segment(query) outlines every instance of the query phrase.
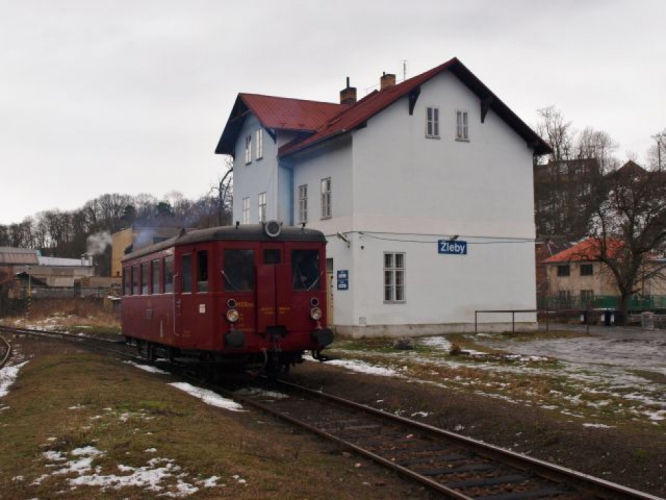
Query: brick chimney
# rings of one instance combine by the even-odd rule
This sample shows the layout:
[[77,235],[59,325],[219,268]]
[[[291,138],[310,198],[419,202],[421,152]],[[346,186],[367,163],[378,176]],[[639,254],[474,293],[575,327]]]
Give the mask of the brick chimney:
[[340,91],[340,104],[352,104],[356,103],[357,99],[357,89],[354,87],[350,87],[350,80],[347,76],[346,83],[346,88]]
[[395,86],[396,82],[396,75],[394,74],[388,74],[384,72],[381,78],[380,79],[380,90],[383,90],[387,88]]

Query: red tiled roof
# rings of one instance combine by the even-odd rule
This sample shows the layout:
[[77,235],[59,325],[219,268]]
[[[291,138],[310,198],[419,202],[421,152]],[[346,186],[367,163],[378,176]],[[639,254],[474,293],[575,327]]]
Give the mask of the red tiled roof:
[[246,115],[251,111],[265,128],[300,131],[310,135],[299,137],[279,149],[278,155],[282,157],[295,153],[319,143],[363,126],[368,120],[395,102],[413,92],[415,97],[421,85],[447,69],[458,78],[491,109],[520,135],[537,154],[544,154],[552,152],[550,146],[514,113],[455,57],[443,64],[394,86],[379,91],[375,91],[352,105],[344,105],[326,102],[310,101],[239,93],[216,150],[217,154],[233,154],[236,139]]
[[[589,238],[543,261],[545,263],[571,262],[578,261],[597,261],[599,256],[601,241],[597,238]],[[622,241],[610,238],[607,242],[608,252],[612,258],[623,245]]]
[[448,67],[456,60],[452,59],[446,63],[394,86],[385,89],[381,91],[374,91],[332,119],[317,131],[313,136],[301,141],[294,141],[281,147],[279,151],[279,156],[285,156],[326,139],[352,130],[425,82]]
[[238,95],[255,115],[265,128],[304,131],[315,131],[325,122],[345,109],[348,105],[324,102],[266,96],[262,95],[242,93]]
[[394,86],[370,94],[334,117],[313,135],[303,140],[298,139],[281,147],[279,151],[279,156],[286,156],[328,139],[350,131],[362,125],[369,119],[401,98],[418,89],[423,84],[435,76],[445,71],[449,70],[474,92],[479,98],[488,99],[490,107],[496,113],[541,154],[552,152],[550,146],[516,115],[455,57],[441,65]]
[[245,118],[249,112],[255,115],[264,128],[269,129],[287,130],[312,133],[318,129],[332,117],[338,114],[349,106],[333,103],[252,94],[240,93],[237,98],[215,152],[219,154],[233,154],[236,139]]

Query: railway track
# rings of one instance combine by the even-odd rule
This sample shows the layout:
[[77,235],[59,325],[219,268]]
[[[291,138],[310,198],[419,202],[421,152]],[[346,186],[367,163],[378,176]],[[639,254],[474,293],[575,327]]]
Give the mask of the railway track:
[[0,325],[0,333],[29,336],[33,337],[55,339],[81,344],[85,344],[86,348],[101,352],[113,353],[117,355],[126,356],[136,358],[136,350],[115,341],[93,338],[65,332],[37,330],[36,329],[18,328]]
[[[174,375],[214,390],[247,405],[255,407],[334,442],[422,484],[446,498],[463,500],[582,499],[629,500],[660,500],[664,499],[530,457],[506,450],[447,431],[354,402],[322,393],[284,381],[273,382],[254,391],[232,391],[218,384],[209,384],[186,372],[183,366],[174,364],[171,371]],[[59,339],[87,344],[91,349],[137,359],[136,350],[113,342],[66,333],[4,327],[0,326],[1,332]],[[275,386],[280,388],[280,393],[275,393]],[[168,369],[163,363],[159,368]]]
[[11,357],[12,353],[12,347],[10,343],[4,338],[0,336],[0,369],[4,367]]
[[556,499],[561,500],[585,499],[662,500],[658,497],[494,446],[347,400],[328,395],[286,382],[277,382],[288,398],[260,390],[240,397],[236,392],[234,398],[322,436],[420,483],[448,498],[464,500],[482,500]]

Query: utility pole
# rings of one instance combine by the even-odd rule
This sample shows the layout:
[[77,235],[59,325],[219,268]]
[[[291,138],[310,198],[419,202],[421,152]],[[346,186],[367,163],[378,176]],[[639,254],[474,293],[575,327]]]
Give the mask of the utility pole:
[[27,306],[26,315],[28,319],[30,318],[31,302],[31,268],[32,267],[28,266],[28,277],[27,298]]

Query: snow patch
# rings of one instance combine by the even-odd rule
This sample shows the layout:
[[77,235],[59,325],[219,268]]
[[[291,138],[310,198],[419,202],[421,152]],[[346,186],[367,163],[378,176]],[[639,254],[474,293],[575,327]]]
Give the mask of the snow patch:
[[285,394],[275,391],[271,391],[255,388],[244,388],[234,392],[237,394],[242,396],[259,397],[266,399],[270,399],[275,400],[286,399],[290,397]]
[[241,405],[231,400],[221,396],[212,391],[194,386],[188,383],[179,382],[177,383],[168,384],[191,395],[202,400],[205,403],[217,407],[233,411],[245,411]]
[[4,397],[9,393],[9,389],[13,384],[18,376],[19,370],[29,362],[27,361],[16,365],[6,366],[0,370],[0,397]]
[[135,363],[131,361],[126,361],[123,363],[131,365],[137,368],[145,371],[151,373],[167,375],[170,373],[165,371],[149,365],[144,365]]
[[332,360],[325,362],[329,365],[338,366],[349,370],[355,372],[381,376],[400,376],[397,371],[393,369],[370,364],[362,361],[352,360],[342,360],[338,359],[336,360]]
[[435,349],[444,351],[449,352],[451,348],[451,342],[446,338],[442,336],[434,336],[432,337],[426,337],[418,339],[418,343],[423,346],[430,347]]

